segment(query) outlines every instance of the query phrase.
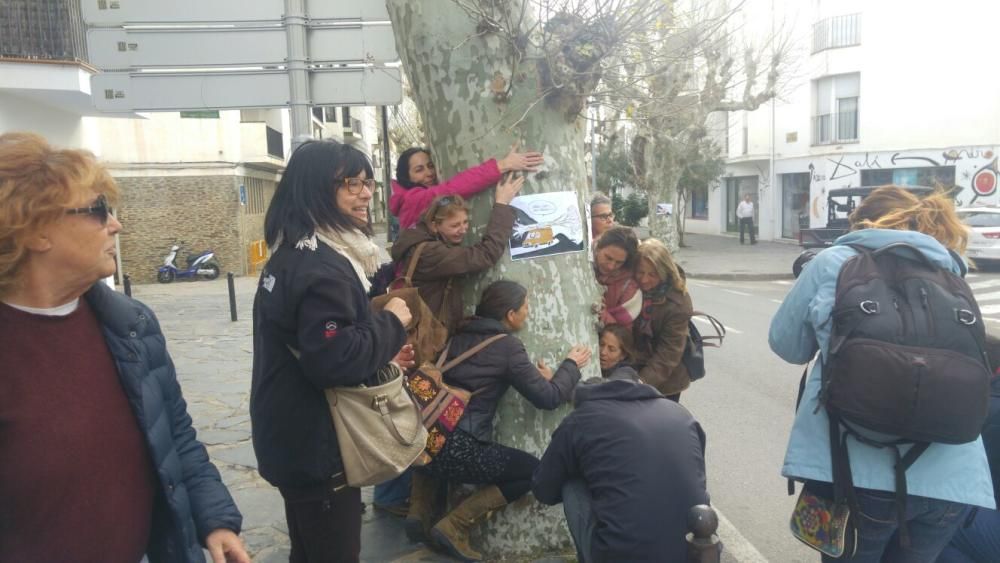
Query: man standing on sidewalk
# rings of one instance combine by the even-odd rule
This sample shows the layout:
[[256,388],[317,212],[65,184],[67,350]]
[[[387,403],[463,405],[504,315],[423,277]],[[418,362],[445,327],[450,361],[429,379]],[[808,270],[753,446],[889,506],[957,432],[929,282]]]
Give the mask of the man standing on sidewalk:
[[748,228],[750,237],[751,244],[756,244],[753,219],[754,213],[754,205],[751,200],[751,194],[746,193],[744,199],[737,207],[736,214],[739,223],[740,241],[741,245],[745,243],[744,234],[744,227]]

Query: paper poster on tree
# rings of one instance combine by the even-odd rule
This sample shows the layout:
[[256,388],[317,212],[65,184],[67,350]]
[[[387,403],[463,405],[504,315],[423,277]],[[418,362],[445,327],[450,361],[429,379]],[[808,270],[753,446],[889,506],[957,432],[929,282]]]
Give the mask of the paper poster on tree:
[[517,197],[511,203],[515,210],[516,220],[510,246],[512,260],[535,258],[584,250],[584,231],[576,193],[570,191],[526,195]]

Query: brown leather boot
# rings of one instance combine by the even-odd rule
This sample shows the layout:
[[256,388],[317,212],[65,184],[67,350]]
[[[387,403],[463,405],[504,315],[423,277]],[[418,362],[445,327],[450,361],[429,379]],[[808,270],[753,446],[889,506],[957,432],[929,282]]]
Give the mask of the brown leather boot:
[[498,487],[492,485],[483,488],[471,495],[443,518],[431,529],[431,537],[453,556],[465,561],[482,561],[482,555],[472,549],[469,543],[469,533],[476,520],[494,510],[508,504]]
[[438,482],[435,478],[420,471],[414,471],[412,478],[409,511],[406,518],[405,529],[410,542],[426,542],[429,536],[430,529],[434,522],[438,486]]

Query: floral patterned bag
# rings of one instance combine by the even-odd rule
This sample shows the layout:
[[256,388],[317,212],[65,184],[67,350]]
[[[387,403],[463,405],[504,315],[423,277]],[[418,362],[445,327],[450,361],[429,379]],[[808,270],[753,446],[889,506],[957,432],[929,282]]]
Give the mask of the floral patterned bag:
[[793,535],[808,546],[832,558],[850,557],[856,552],[857,542],[855,529],[850,522],[850,510],[845,503],[837,504],[831,499],[815,493],[804,486],[791,517],[790,526]]
[[473,394],[463,389],[447,385],[443,381],[443,374],[494,342],[506,336],[506,334],[498,334],[483,341],[446,364],[445,363],[450,345],[450,340],[436,363],[426,362],[406,376],[406,387],[420,408],[422,420],[428,434],[425,448],[415,465],[426,465],[441,451],[448,437],[454,430],[465,411],[467,405]]

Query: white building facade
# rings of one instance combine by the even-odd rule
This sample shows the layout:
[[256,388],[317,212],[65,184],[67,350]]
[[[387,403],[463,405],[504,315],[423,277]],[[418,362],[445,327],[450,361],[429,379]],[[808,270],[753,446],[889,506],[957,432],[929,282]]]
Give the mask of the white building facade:
[[1000,3],[959,0],[946,6],[901,1],[816,0],[807,4],[775,2],[774,19],[784,23],[793,41],[799,43],[785,74],[791,76],[778,99],[754,112],[735,112],[727,115],[723,126],[727,164],[724,176],[692,199],[687,226],[689,232],[718,234],[739,231],[734,212],[739,201],[749,192],[756,204],[756,222],[761,240],[798,239],[799,229],[826,225],[826,193],[833,188],[896,184],[952,187],[957,206],[998,204],[998,157],[1000,153],[1000,79],[992,72],[993,24],[1000,15]]

